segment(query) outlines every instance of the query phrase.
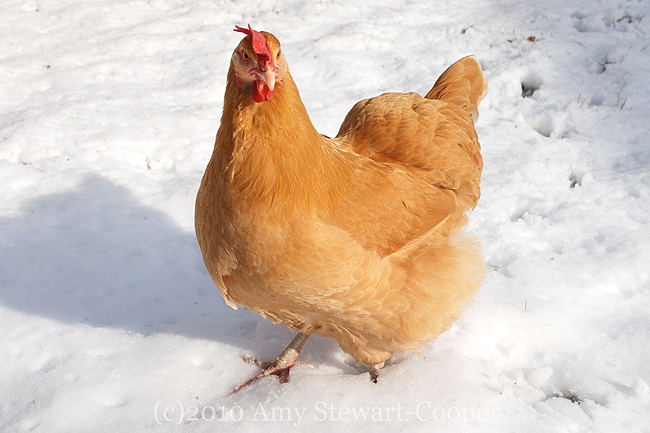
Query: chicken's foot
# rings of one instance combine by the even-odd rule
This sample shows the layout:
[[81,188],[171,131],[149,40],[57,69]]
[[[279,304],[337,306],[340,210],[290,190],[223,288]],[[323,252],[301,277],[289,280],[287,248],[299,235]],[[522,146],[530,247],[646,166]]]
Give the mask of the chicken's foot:
[[290,368],[295,365],[299,354],[304,345],[310,337],[310,334],[298,333],[278,357],[272,363],[256,363],[264,370],[250,379],[234,388],[230,394],[232,394],[260,379],[272,375],[278,375],[280,383],[286,383],[289,379]]
[[379,371],[384,368],[385,363],[381,361],[381,363],[370,366],[370,378],[373,383],[377,383],[379,374]]

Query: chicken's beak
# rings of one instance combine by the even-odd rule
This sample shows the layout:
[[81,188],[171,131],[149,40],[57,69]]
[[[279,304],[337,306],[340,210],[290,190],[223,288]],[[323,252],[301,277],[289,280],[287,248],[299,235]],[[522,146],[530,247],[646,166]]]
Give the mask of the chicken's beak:
[[261,72],[257,73],[260,78],[266,84],[269,89],[269,90],[273,91],[274,89],[276,78],[276,72],[275,72],[273,67],[268,66]]

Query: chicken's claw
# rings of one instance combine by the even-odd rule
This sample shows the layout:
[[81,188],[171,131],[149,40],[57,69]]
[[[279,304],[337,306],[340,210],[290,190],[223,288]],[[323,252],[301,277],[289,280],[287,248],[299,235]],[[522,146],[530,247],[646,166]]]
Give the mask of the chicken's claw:
[[263,371],[234,388],[229,394],[233,394],[241,389],[262,378],[272,375],[278,375],[280,383],[285,383],[289,381],[290,368],[297,364],[297,359],[300,351],[310,336],[310,335],[302,333],[298,333],[290,343],[276,359],[272,362],[262,362],[252,357],[244,356],[242,358],[245,362],[252,363],[259,366]]
[[384,368],[385,363],[381,362],[370,367],[370,378],[373,383],[377,383],[379,374],[379,371]]

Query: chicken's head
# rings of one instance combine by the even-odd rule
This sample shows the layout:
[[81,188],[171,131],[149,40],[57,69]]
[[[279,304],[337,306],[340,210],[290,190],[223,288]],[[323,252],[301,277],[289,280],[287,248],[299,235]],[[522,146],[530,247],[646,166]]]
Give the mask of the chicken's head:
[[287,71],[287,65],[280,47],[280,43],[275,36],[267,32],[260,32],[253,30],[249,24],[248,29],[237,26],[234,31],[243,33],[247,35],[240,43],[232,55],[232,62],[237,83],[242,88],[250,87],[253,98],[257,103],[272,99],[276,85],[281,84]]

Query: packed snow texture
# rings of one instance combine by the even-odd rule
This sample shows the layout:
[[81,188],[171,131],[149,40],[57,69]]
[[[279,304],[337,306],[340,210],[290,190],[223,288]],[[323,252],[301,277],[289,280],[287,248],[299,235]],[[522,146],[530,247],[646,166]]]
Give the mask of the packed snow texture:
[[[650,7],[646,0],[449,0],[443,1],[367,0],[149,1],[10,0],[3,3],[0,31],[0,282],[0,428],[3,432],[314,431],[646,432],[650,430],[650,43]],[[227,392],[259,370],[241,360],[243,354],[270,361],[291,340],[291,332],[246,310],[227,307],[205,270],[193,231],[193,202],[218,129],[229,57],[241,37],[232,27],[249,24],[278,36],[311,118],[320,132],[332,136],[355,101],[389,91],[427,92],[439,74],[453,61],[473,53],[482,65],[490,87],[477,124],[485,161],[481,201],[470,217],[470,227],[482,240],[489,271],[483,287],[460,320],[419,353],[396,355],[376,383],[330,339],[313,337],[299,358],[309,365],[295,367],[288,385],[269,377],[231,396]]]

